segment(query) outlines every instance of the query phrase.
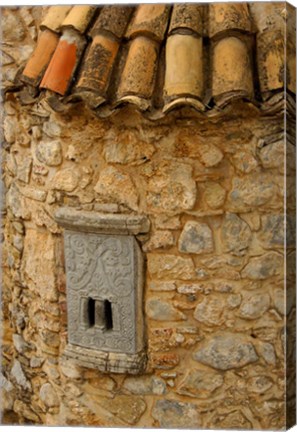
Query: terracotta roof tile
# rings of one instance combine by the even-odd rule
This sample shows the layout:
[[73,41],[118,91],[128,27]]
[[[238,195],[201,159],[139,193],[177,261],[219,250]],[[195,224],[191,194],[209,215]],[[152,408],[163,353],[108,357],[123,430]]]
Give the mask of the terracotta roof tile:
[[96,107],[106,100],[107,92],[113,66],[119,47],[119,42],[102,35],[96,35],[94,38],[87,54],[85,58],[84,65],[77,85],[75,90],[86,100],[89,105]]
[[200,35],[204,34],[203,33],[203,10],[206,8],[202,5],[187,3],[182,3],[180,4],[175,4],[173,7],[170,23],[169,30],[169,34],[170,34],[178,29],[186,29],[194,32]]
[[58,35],[50,30],[45,30],[40,33],[36,47],[23,72],[21,79],[25,82],[33,86],[38,86],[41,80],[59,41]]
[[247,3],[225,3],[214,3],[209,5],[209,36],[212,37],[222,32],[229,30],[237,30],[245,32],[251,32],[251,23],[249,11]]
[[[227,105],[238,99],[248,100],[268,114],[281,111],[284,105],[285,83],[291,94],[295,93],[296,56],[295,39],[296,23],[292,7],[285,2],[227,3],[194,4],[180,3],[172,6],[161,4],[87,6],[54,6],[50,8],[40,28],[44,30],[41,34],[34,52],[23,72],[23,82],[52,91],[45,94],[59,110],[78,99],[83,99],[101,116],[106,116],[119,109],[124,104],[133,103],[150,118],[157,118],[177,107],[190,106],[209,115],[215,115]],[[294,102],[292,97],[288,103],[293,106]],[[287,64],[285,64],[285,51],[287,55]],[[61,36],[53,33],[62,32]]]
[[283,11],[287,8],[288,4],[284,2],[253,2],[249,4],[249,7],[254,24],[258,32],[262,33],[267,30],[279,29],[284,28],[285,23]]
[[127,31],[126,37],[131,38],[135,37],[138,35],[146,35],[150,37],[154,38],[159,41],[162,41],[168,24],[168,18],[170,10],[169,6],[158,4],[144,4],[138,6],[132,19]]
[[125,32],[134,8],[129,6],[123,6],[115,5],[113,6],[107,6],[103,7],[99,15],[90,32],[93,37],[99,33],[106,32],[110,33],[121,40]]
[[41,30],[47,29],[51,30],[55,32],[59,32],[62,24],[68,13],[71,10],[72,6],[51,6],[47,14],[41,24],[40,27]]
[[242,41],[235,37],[229,37],[221,40],[214,46],[213,63],[213,70],[212,93],[213,96],[218,105],[225,105],[230,98],[241,97],[252,99],[253,95],[253,83],[251,65],[247,45]]
[[[286,73],[287,84],[289,89],[294,92],[296,91],[296,11],[289,14],[287,8],[290,6],[282,2],[274,3],[253,3],[251,6],[251,12],[258,30],[257,39],[257,62],[260,86],[261,93],[264,100],[270,97],[272,92],[284,88],[285,74]],[[285,66],[285,51],[287,49],[287,63]],[[287,15],[289,15],[288,25],[286,26]]]
[[287,5],[288,9],[287,31],[286,33],[287,37],[286,50],[287,67],[286,72],[286,83],[289,90],[294,93],[296,92],[296,11],[291,5]]
[[81,33],[84,33],[88,26],[96,10],[96,6],[89,6],[77,5],[73,7],[72,8],[64,20],[61,27],[63,28],[68,27],[72,28],[76,30]]
[[166,66],[164,92],[165,100],[170,101],[174,98],[172,97],[185,96],[196,97],[202,99],[203,91],[203,67],[202,63],[203,59],[202,50],[202,38],[190,35],[184,35],[176,34],[169,37],[166,44]]
[[[159,45],[154,41],[148,38],[140,36],[133,40],[131,42],[124,69],[123,70],[119,87],[118,94],[119,101],[132,101],[137,104],[149,106],[149,102],[146,102],[152,97],[155,81]],[[129,96],[137,96],[132,98]]]
[[263,97],[266,98],[267,91],[268,92],[283,88],[284,82],[284,59],[285,41],[283,32],[279,31],[266,31],[258,35],[257,40],[258,69],[261,92],[266,95]]
[[40,87],[51,90],[61,95],[65,94],[71,84],[71,80],[78,64],[86,42],[75,31],[66,29],[63,33],[59,41],[58,45],[47,69],[41,83]]

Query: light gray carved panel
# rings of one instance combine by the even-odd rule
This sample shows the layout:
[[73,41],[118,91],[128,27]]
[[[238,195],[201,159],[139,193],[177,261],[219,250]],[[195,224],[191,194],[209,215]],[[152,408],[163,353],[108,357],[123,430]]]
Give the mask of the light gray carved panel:
[[145,215],[127,214],[110,214],[80,210],[61,206],[55,213],[55,219],[60,226],[64,228],[65,259],[66,263],[68,330],[68,342],[63,354],[66,358],[70,358],[83,367],[95,368],[105,373],[120,373],[137,374],[142,373],[146,370],[147,360],[144,326],[143,305],[143,293],[144,279],[143,256],[136,239],[136,235],[147,233],[150,228],[150,221]]
[[65,244],[68,314],[68,339],[71,344],[93,349],[110,352],[119,352],[131,354],[136,353],[140,348],[136,325],[139,313],[137,306],[141,298],[137,298],[142,287],[142,263],[141,252],[134,236],[128,235],[113,235],[97,234],[65,230],[64,240]]

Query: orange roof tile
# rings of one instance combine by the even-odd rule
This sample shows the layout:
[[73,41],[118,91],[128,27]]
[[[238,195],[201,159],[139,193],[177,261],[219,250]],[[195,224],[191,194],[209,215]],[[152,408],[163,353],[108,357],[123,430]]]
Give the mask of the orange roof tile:
[[53,54],[54,53],[59,41],[58,35],[50,30],[46,29],[41,33],[37,43],[36,47],[23,72],[23,80],[27,83],[33,86],[38,86],[43,76]]
[[133,104],[152,118],[164,115],[175,107],[190,106],[206,114],[218,110],[239,99],[247,100],[268,113],[274,110],[273,106],[283,100],[285,82],[292,97],[296,87],[296,49],[295,44],[296,22],[292,7],[285,2],[233,3],[182,3],[171,5],[159,4],[88,6],[52,6],[40,27],[42,32],[34,52],[23,72],[22,81],[41,89],[45,88],[55,95],[58,109],[81,98],[101,115],[106,115],[119,109],[122,104]]
[[85,43],[85,41],[79,39],[78,35],[73,34],[71,30],[66,30],[60,40],[39,87],[49,89],[61,95],[65,94],[68,88],[71,83],[71,79],[75,71],[75,69],[80,59]]

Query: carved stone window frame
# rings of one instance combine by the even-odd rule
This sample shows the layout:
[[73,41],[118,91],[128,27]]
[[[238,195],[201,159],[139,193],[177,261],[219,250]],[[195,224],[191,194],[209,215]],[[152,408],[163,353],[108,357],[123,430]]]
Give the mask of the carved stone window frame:
[[[68,358],[73,358],[80,366],[94,368],[104,372],[139,374],[145,370],[147,360],[146,351],[143,305],[144,273],[144,265],[143,254],[135,236],[149,232],[150,226],[149,219],[143,215],[119,214],[109,214],[77,210],[72,208],[62,207],[56,211],[55,218],[59,225],[64,228],[64,244],[66,267],[66,281],[68,324],[68,342],[63,355]],[[86,311],[81,311],[81,303],[86,302],[87,294],[79,298],[80,303],[79,307],[77,297],[73,293],[73,282],[71,268],[74,264],[72,260],[73,240],[87,244],[90,240],[96,253],[102,242],[117,242],[120,248],[129,248],[131,293],[130,290],[131,308],[127,307],[127,300],[122,300],[120,290],[117,294],[120,305],[126,314],[131,312],[131,320],[129,334],[133,334],[133,341],[129,339],[130,345],[121,344],[121,338],[126,336],[115,322],[113,331],[107,333],[98,326],[88,330],[84,336],[83,325],[77,324],[80,320],[85,320]],[[95,293],[90,295],[90,302],[96,302],[99,309],[105,301],[113,301],[113,296],[106,293],[105,300]],[[101,335],[108,336],[110,345],[97,347],[95,342]],[[116,346],[112,342],[113,337],[119,342]],[[73,316],[73,309],[78,316]]]

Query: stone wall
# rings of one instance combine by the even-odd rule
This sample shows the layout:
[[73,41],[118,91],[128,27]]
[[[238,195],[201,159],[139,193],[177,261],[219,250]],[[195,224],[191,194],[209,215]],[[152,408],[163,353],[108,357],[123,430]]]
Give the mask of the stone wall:
[[[31,98],[29,94],[8,92],[5,97],[4,142],[2,153],[6,199],[3,256],[4,279],[3,298],[3,361],[4,423],[14,422],[53,425],[122,426],[174,428],[213,428],[274,429],[283,428],[285,423],[285,314],[291,315],[293,304],[285,309],[284,290],[284,179],[286,174],[288,191],[294,174],[295,148],[286,142],[288,161],[285,174],[282,119],[261,116],[257,110],[243,103],[222,116],[209,119],[186,109],[155,122],[147,121],[136,112],[124,108],[112,118],[101,120],[79,103],[63,113],[56,113],[45,101]],[[150,233],[137,237],[147,261],[144,300],[148,362],[146,373],[135,377],[122,374],[104,374],[92,369],[82,368],[62,357],[67,341],[67,308],[63,248],[63,232],[54,219],[53,214],[61,205],[96,212],[146,214],[152,223]],[[18,30],[4,33],[5,49],[14,60],[3,67],[5,88],[12,88],[9,74],[24,63],[24,44],[30,53],[36,37],[35,24],[41,16],[41,8],[4,9],[9,26]],[[293,259],[294,239],[288,222],[287,246],[289,259]],[[293,203],[288,202],[289,210],[294,210]]]

